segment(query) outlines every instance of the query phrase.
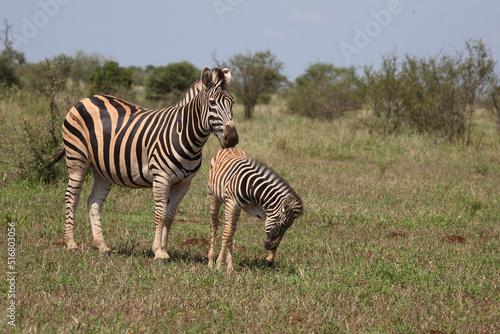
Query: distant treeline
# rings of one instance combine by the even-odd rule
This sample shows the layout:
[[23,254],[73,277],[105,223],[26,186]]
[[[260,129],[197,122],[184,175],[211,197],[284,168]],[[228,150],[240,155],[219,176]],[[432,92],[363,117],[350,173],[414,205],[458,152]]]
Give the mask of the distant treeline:
[[[500,88],[496,65],[487,46],[481,41],[472,40],[467,42],[464,49],[453,55],[442,55],[420,58],[409,55],[398,57],[395,53],[383,56],[380,66],[359,68],[351,67],[338,67],[333,64],[323,63],[313,63],[293,82],[288,82],[282,71],[285,65],[269,51],[239,54],[222,63],[214,59],[218,66],[228,67],[234,75],[230,87],[236,97],[245,107],[245,117],[251,119],[256,103],[266,103],[278,90],[286,98],[289,110],[305,117],[331,119],[341,117],[348,112],[364,112],[360,117],[360,122],[375,132],[384,135],[396,134],[410,130],[419,133],[431,133],[454,140],[470,140],[472,116],[480,106],[492,112],[500,130]],[[39,63],[27,63],[23,54],[4,43],[6,47],[0,54],[0,96],[5,96],[18,89],[37,94],[47,91],[47,76],[54,77],[56,90],[78,90],[83,95],[99,93],[114,94],[150,106],[168,106],[176,103],[202,71],[187,61],[168,64],[164,66],[122,67],[116,62],[97,54],[89,54],[79,50],[72,56],[61,54]]]

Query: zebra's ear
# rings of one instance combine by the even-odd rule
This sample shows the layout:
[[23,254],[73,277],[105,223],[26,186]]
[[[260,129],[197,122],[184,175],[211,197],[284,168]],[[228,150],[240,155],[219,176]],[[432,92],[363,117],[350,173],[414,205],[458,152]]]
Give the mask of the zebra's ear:
[[205,67],[202,71],[201,76],[201,80],[203,84],[207,87],[211,85],[213,81],[212,75],[212,71],[209,67]]
[[226,86],[228,86],[230,82],[231,78],[231,74],[229,70],[230,69],[225,68],[221,71],[224,73]]

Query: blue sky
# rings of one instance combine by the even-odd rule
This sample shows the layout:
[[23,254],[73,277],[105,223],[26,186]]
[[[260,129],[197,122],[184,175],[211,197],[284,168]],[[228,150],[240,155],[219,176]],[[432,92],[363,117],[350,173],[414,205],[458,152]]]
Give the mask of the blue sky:
[[218,60],[226,60],[234,54],[270,49],[285,64],[284,74],[291,80],[302,74],[309,64],[320,61],[342,66],[379,65],[382,55],[396,51],[398,55],[410,54],[422,57],[464,50],[466,40],[481,38],[489,47],[495,60],[500,60],[500,0],[365,0],[353,1],[315,0],[311,1],[213,0],[202,1],[136,0],[2,0],[0,4],[0,20],[7,19],[13,26],[14,40],[18,49],[24,52],[28,61],[34,62],[63,53],[71,55],[80,49],[88,53],[98,53],[125,66],[161,65],[186,60],[201,68],[215,65],[211,56],[215,52]]

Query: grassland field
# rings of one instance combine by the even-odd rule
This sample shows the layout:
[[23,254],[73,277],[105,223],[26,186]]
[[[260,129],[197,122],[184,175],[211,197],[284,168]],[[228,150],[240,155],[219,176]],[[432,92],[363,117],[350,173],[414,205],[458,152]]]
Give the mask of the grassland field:
[[[154,203],[151,189],[137,190],[113,187],[102,212],[105,239],[114,252],[111,258],[103,258],[91,245],[91,232],[85,203],[92,187],[91,177],[87,177],[76,218],[76,239],[80,250],[70,254],[63,242],[65,180],[50,184],[14,179],[7,168],[1,171],[0,202],[2,233],[0,259],[2,266],[0,309],[0,330],[15,333],[214,333],[500,333],[500,135],[488,113],[479,111],[475,114],[472,145],[468,146],[417,134],[383,137],[370,133],[357,122],[357,113],[335,121],[306,120],[289,113],[283,100],[275,97],[269,105],[258,105],[253,120],[243,118],[243,105],[235,105],[236,126],[240,135],[239,148],[270,166],[290,183],[304,201],[305,212],[284,235],[273,269],[265,266],[264,223],[243,212],[235,235],[234,272],[210,271],[207,266],[209,230],[208,164],[219,145],[213,135],[203,150],[203,164],[188,193],[181,203],[169,237],[168,251],[172,258],[169,266],[153,262]],[[9,307],[8,230],[10,222],[15,222],[15,327],[8,324]],[[22,112],[3,100],[0,104],[0,133],[3,143],[10,133],[8,124]]]

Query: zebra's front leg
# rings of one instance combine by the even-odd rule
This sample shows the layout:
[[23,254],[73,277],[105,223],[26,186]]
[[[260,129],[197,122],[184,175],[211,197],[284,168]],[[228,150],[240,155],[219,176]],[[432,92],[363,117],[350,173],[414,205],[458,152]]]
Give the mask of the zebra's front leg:
[[[152,247],[152,249],[155,255],[154,260],[161,262],[167,262],[169,258],[166,248],[166,241],[167,233],[162,232],[167,230],[165,226],[167,214],[167,205],[169,190],[170,186],[167,177],[157,176],[153,181],[153,189],[155,204],[155,235]],[[163,243],[164,235],[165,233],[165,247],[162,247]]]
[[277,248],[273,250],[269,251],[268,257],[266,258],[267,264],[268,267],[272,267],[274,263],[274,260]]
[[111,188],[111,183],[98,174],[96,170],[93,170],[94,182],[92,192],[88,199],[88,209],[90,218],[93,237],[93,241],[92,242],[93,246],[99,250],[99,252],[107,256],[111,255],[111,251],[105,243],[103,234],[100,214],[102,209],[103,204]]
[[[159,217],[163,217],[161,224],[156,223],[156,229],[155,240],[153,246],[153,250],[155,253],[155,260],[166,263],[169,261],[170,257],[167,251],[167,246],[169,231],[175,215],[178,205],[189,189],[191,180],[188,180],[183,183],[170,188],[168,191],[168,201],[161,201],[161,204],[166,204],[165,213]],[[159,236],[157,235],[160,227],[160,231]],[[156,192],[155,194],[155,202],[156,200]],[[155,252],[155,246],[157,247]]]
[[221,249],[219,256],[217,260],[217,269],[220,269],[224,261],[226,249],[227,247],[227,271],[233,271],[233,258],[232,254],[233,246],[233,240],[236,229],[237,222],[241,213],[241,210],[233,200],[227,200],[225,207],[225,225],[223,234],[222,238]]
[[208,255],[208,268],[214,268],[215,253],[215,249],[216,235],[219,223],[219,213],[222,202],[218,201],[211,193],[210,195],[210,200],[211,218],[210,222],[211,234],[210,247]]

